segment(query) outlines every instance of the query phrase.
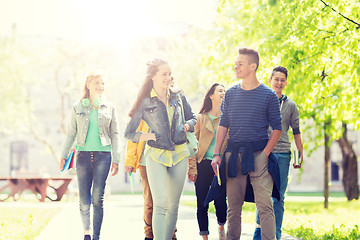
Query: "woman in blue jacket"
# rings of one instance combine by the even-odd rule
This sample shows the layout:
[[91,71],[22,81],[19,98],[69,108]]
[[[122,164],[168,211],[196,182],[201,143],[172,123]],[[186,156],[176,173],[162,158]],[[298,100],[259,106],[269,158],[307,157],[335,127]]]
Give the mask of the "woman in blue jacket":
[[66,158],[75,140],[76,142],[77,153],[76,168],[79,189],[80,205],[80,212],[83,224],[84,232],[84,240],[91,240],[90,215],[90,210],[91,202],[93,205],[93,240],[99,239],[103,216],[103,200],[106,181],[110,168],[113,176],[117,174],[118,170],[118,164],[120,156],[118,144],[119,134],[116,112],[114,105],[102,98],[104,90],[104,83],[102,75],[91,74],[87,77],[84,88],[84,94],[80,101],[76,102],[72,109],[71,121],[69,127],[60,162],[60,169],[63,169]]
[[[186,131],[194,131],[194,127],[196,123],[196,119],[185,97],[182,93],[176,93],[170,90],[169,87],[171,80],[171,69],[167,62],[160,59],[155,59],[147,63],[147,74],[134,105],[129,114],[131,119],[125,132],[125,137],[134,142],[147,141],[144,152],[144,157],[146,162],[148,178],[153,200],[153,217],[152,222],[153,232],[156,240],[168,240],[172,237],[177,219],[179,202],[184,184],[187,168],[187,160],[189,155],[189,151],[187,145]],[[136,132],[142,118],[149,127],[150,131],[148,133]]]

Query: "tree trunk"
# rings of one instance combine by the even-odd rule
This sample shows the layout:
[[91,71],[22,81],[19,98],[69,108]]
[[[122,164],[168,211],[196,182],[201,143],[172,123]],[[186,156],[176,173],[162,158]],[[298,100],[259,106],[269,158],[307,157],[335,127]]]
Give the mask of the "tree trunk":
[[343,158],[342,157],[343,178],[342,180],[345,193],[348,200],[356,199],[357,201],[359,198],[359,194],[358,175],[357,160],[356,155],[353,149],[352,144],[348,139],[347,134],[347,123],[342,123],[343,131],[343,136],[337,140],[341,149]]
[[330,136],[329,132],[330,122],[326,121],[324,125],[324,140],[325,154],[324,161],[325,159],[324,174],[324,208],[328,209],[329,205],[329,179],[330,159]]

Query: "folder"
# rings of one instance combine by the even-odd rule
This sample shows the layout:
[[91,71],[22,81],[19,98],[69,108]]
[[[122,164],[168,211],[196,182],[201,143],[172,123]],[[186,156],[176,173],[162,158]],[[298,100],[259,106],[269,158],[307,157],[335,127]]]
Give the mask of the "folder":
[[296,150],[294,150],[293,153],[294,161],[294,165],[295,167],[299,167],[300,166],[300,162],[301,156],[300,151]]
[[220,176],[219,165],[216,165],[217,170],[217,174],[218,182],[219,186],[221,186],[221,180]]
[[75,154],[75,149],[73,149],[70,153],[66,161],[63,169],[61,170],[62,172],[70,169],[74,166],[73,165]]

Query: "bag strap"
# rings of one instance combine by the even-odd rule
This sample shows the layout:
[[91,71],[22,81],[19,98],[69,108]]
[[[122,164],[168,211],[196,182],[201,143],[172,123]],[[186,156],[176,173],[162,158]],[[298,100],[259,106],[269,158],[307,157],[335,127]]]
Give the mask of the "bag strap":
[[180,99],[181,106],[182,114],[183,123],[185,124],[185,120],[184,111],[182,98],[179,92],[178,94],[177,94]]

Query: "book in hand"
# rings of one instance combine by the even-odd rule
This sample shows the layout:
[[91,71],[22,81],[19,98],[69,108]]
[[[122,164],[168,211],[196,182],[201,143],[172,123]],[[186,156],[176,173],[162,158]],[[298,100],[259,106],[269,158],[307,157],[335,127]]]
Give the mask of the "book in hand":
[[301,155],[300,151],[296,150],[293,151],[294,162],[294,166],[295,168],[299,168],[300,167]]
[[217,177],[219,186],[221,186],[221,180],[220,176],[219,165],[216,165],[217,171]]
[[74,166],[73,165],[75,154],[75,149],[73,149],[70,153],[67,159],[66,160],[65,165],[64,163],[64,168],[61,170],[62,172],[70,169]]

